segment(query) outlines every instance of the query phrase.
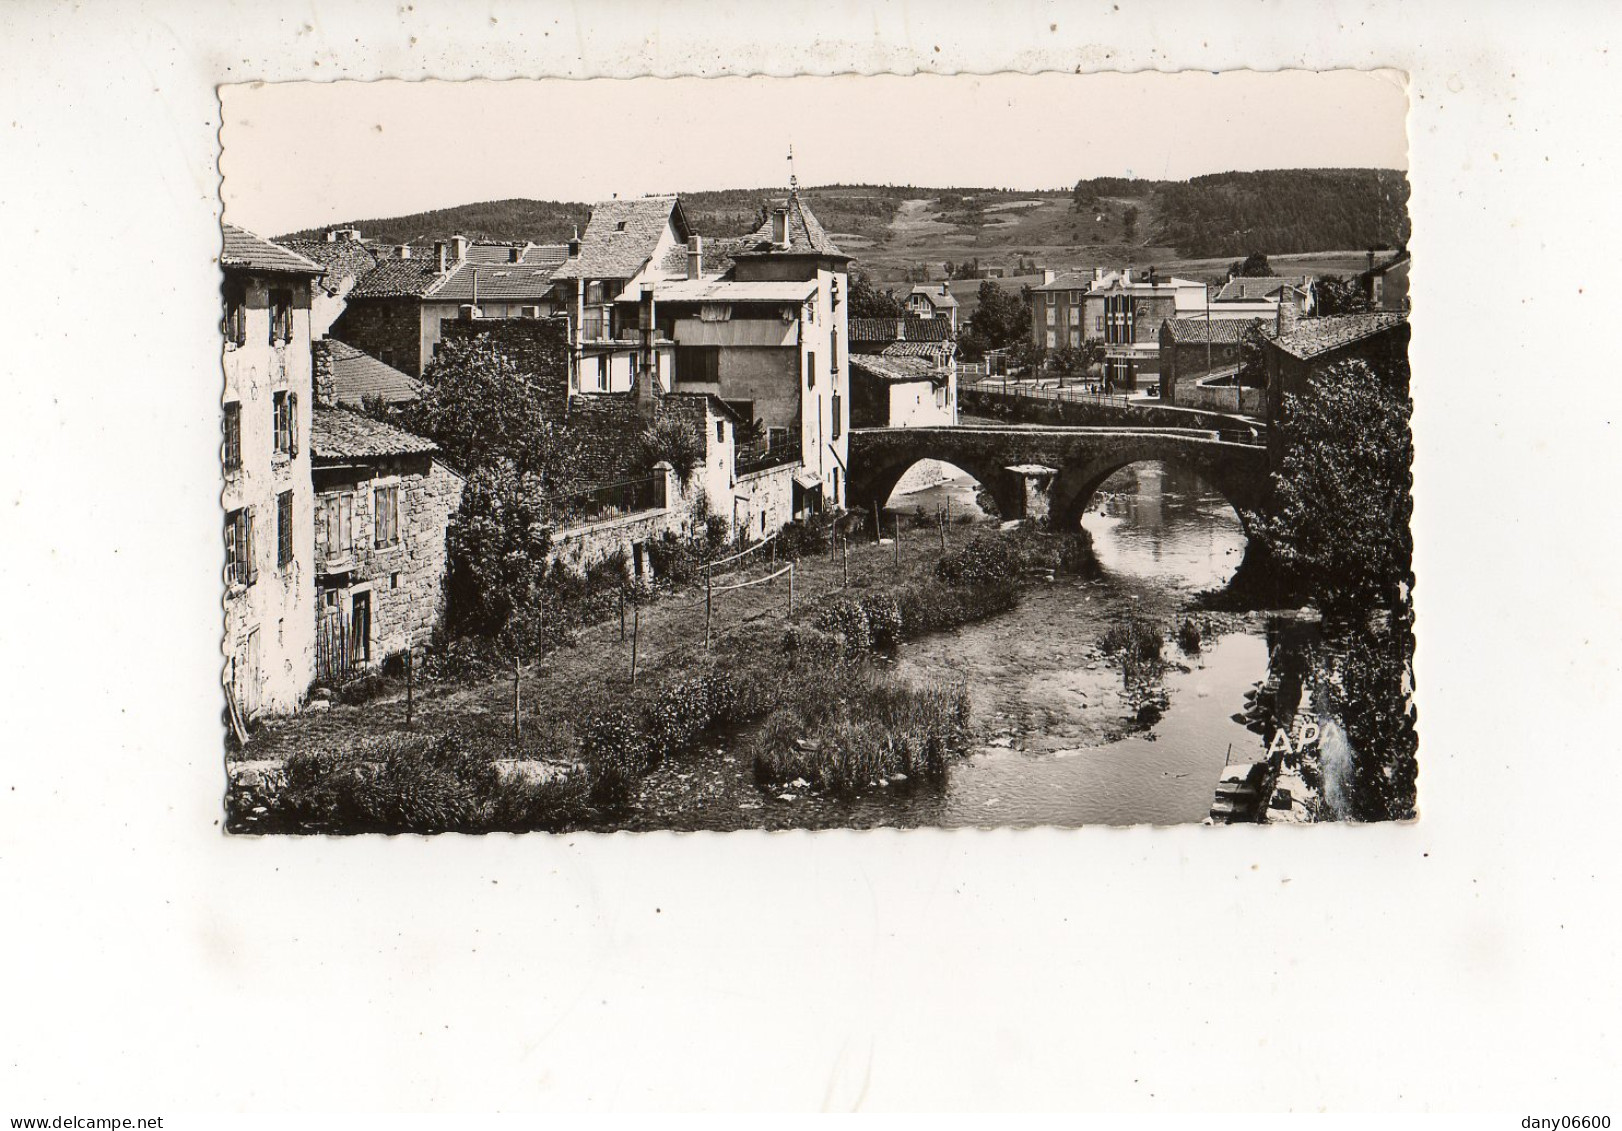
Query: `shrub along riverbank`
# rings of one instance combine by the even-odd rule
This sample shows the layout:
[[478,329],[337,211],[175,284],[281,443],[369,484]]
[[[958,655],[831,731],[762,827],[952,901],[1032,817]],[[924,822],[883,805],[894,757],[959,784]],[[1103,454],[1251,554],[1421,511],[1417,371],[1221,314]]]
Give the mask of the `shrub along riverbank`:
[[1059,537],[1025,527],[1007,533],[978,535],[965,547],[889,579],[809,601],[793,617],[765,616],[740,626],[707,649],[688,647],[662,657],[659,678],[635,687],[605,681],[592,685],[593,710],[546,729],[547,760],[519,759],[498,729],[453,724],[437,734],[391,733],[350,742],[339,751],[303,751],[232,786],[227,802],[233,831],[284,832],[402,832],[559,830],[607,825],[635,806],[643,777],[661,766],[686,762],[722,731],[764,721],[742,744],[759,785],[848,796],[890,781],[940,786],[969,743],[967,691],[959,687],[914,687],[894,676],[882,659],[899,642],[1008,611],[1018,603],[1021,570],[1055,568],[1062,560],[1090,569],[1092,555],[1083,535]]

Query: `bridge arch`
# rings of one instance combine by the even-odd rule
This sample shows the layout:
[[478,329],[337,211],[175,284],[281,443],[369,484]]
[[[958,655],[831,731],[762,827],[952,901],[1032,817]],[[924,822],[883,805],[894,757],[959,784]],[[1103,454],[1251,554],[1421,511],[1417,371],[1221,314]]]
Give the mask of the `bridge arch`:
[[886,506],[896,486],[909,470],[924,460],[935,460],[960,470],[970,476],[990,494],[1003,516],[1014,516],[1022,513],[1024,485],[1021,479],[1007,470],[997,458],[978,457],[967,453],[947,454],[928,450],[916,455],[904,446],[874,459],[851,462],[849,498],[853,507],[869,507],[876,502],[881,508]]
[[1068,528],[1077,527],[1103,483],[1119,471],[1138,463],[1157,462],[1191,471],[1225,499],[1235,512],[1248,540],[1253,537],[1252,522],[1266,510],[1268,485],[1265,473],[1256,468],[1233,469],[1218,461],[1182,458],[1172,455],[1144,455],[1114,452],[1079,461],[1062,467],[1050,490],[1049,503],[1050,522]]

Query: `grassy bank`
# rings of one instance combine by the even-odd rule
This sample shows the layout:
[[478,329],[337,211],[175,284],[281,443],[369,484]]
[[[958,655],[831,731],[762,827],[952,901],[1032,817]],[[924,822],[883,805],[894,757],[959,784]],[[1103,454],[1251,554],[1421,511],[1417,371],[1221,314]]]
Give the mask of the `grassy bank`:
[[256,768],[233,783],[228,799],[230,826],[235,831],[390,832],[479,831],[597,827],[635,807],[643,777],[658,767],[681,763],[723,730],[766,720],[747,752],[763,785],[796,781],[841,795],[880,780],[944,781],[946,764],[967,745],[967,700],[959,688],[910,688],[883,669],[882,656],[899,641],[997,614],[1016,605],[1021,562],[1059,560],[1050,537],[1028,532],[1000,535],[953,531],[951,550],[911,545],[899,567],[890,546],[851,546],[847,588],[844,557],[809,552],[797,565],[799,603],[790,618],[782,585],[741,590],[719,605],[714,643],[703,648],[702,596],[681,588],[639,608],[639,678],[633,687],[614,621],[584,631],[575,646],[550,655],[525,677],[523,743],[515,748],[510,737],[510,684],[472,669],[417,688],[412,726],[404,725],[402,696],[386,689],[364,705],[339,704],[266,729],[243,754]]

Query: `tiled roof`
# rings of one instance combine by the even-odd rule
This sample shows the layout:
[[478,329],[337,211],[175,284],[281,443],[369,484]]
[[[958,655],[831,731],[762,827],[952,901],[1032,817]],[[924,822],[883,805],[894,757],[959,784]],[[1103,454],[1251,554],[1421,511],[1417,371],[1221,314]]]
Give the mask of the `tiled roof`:
[[879,353],[882,357],[903,357],[924,359],[943,366],[949,361],[953,346],[946,342],[930,342],[896,341],[885,346]]
[[1263,323],[1264,319],[1233,318],[1213,319],[1209,320],[1196,317],[1164,320],[1163,326],[1170,331],[1173,341],[1183,344],[1189,343],[1236,344],[1241,341],[1245,332],[1250,326]]
[[564,263],[555,274],[557,279],[628,279],[640,272],[652,257],[667,226],[673,226],[678,239],[685,242],[690,230],[678,198],[672,195],[603,201],[594,205],[586,230],[580,239],[580,256]]
[[1294,329],[1273,339],[1278,348],[1297,359],[1308,360],[1350,345],[1391,329],[1408,321],[1406,312],[1392,311],[1310,318],[1299,321]]
[[1252,277],[1237,277],[1227,282],[1218,292],[1215,301],[1247,301],[1273,297],[1287,286],[1300,286],[1303,280],[1299,277],[1254,276]]
[[901,340],[927,342],[941,342],[953,340],[950,321],[942,318],[925,319],[909,314],[904,317],[904,334],[898,324],[902,320],[893,318],[850,318],[848,324],[849,341],[854,342],[890,342]]
[[381,259],[376,267],[361,278],[349,294],[350,299],[372,298],[423,297],[431,291],[441,279],[436,261],[431,255],[403,260],[392,258]]
[[228,223],[222,223],[223,242],[219,261],[222,267],[285,274],[319,275],[324,272],[321,266],[290,250]]
[[[1039,292],[1079,290],[1090,293],[1099,294],[1114,290],[1118,283],[1122,288],[1134,291],[1151,289],[1151,284],[1146,270],[1136,273],[1131,281],[1127,283],[1122,272],[1106,272],[1096,279],[1090,270],[1059,273],[1052,282],[1034,286],[1031,290]],[[1176,287],[1180,288],[1197,287],[1198,283],[1170,276],[1157,275],[1152,286],[1160,288]]]
[[313,410],[311,438],[312,459],[317,465],[354,459],[437,452],[438,446],[431,441],[343,408],[318,407]]
[[938,380],[943,376],[937,368],[920,359],[874,355],[851,355],[850,366],[852,370],[880,381],[900,383]]
[[345,342],[330,338],[325,340],[325,346],[331,355],[334,399],[341,405],[358,408],[369,398],[380,398],[387,403],[394,404],[416,400],[421,394],[421,384],[415,379]]
[[324,268],[324,285],[335,294],[339,290],[344,279],[357,280],[376,267],[377,257],[372,250],[359,240],[295,239],[280,239],[275,242],[310,260]]
[[468,257],[443,282],[432,290],[431,297],[438,301],[466,303],[479,302],[512,302],[539,301],[551,293],[555,271],[567,258],[567,245],[532,245],[520,251],[521,259],[516,264],[510,261],[511,246],[501,248],[502,257],[488,260],[475,259],[470,248]]
[[[762,225],[743,239],[743,247],[735,254],[746,255],[771,254],[811,254],[850,259],[829,238],[812,212],[794,191],[786,200],[773,200],[768,205],[768,214]],[[778,245],[772,239],[773,212],[782,208],[787,208],[787,247]]]

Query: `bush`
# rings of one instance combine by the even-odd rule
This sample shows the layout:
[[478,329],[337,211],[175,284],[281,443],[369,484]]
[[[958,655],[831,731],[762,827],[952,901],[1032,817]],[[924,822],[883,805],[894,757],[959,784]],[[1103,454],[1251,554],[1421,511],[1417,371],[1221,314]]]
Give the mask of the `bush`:
[[937,573],[944,580],[956,585],[976,586],[1006,580],[1016,575],[1019,568],[1018,559],[1009,541],[996,535],[982,535],[975,538],[963,549],[949,553],[937,563]]
[[731,536],[731,524],[725,516],[713,515],[706,518],[704,534],[707,550],[712,555],[727,544]]
[[843,643],[844,655],[849,658],[872,650],[873,640],[868,622],[861,602],[854,599],[835,597],[819,605],[812,615],[812,624],[818,629],[840,639]]
[[834,524],[833,520],[819,515],[808,518],[804,523],[786,523],[778,536],[778,551],[783,556],[793,560],[809,555],[813,556],[828,552]]
[[371,701],[387,693],[392,688],[392,681],[380,671],[366,671],[344,682],[333,688],[334,698],[340,703],[347,705],[360,705]]
[[650,747],[637,714],[623,707],[595,714],[587,718],[581,729],[581,754],[586,767],[587,797],[592,805],[609,812],[617,812],[629,807],[637,796],[640,777],[651,768]]
[[870,677],[854,686],[851,694],[838,700],[808,699],[773,711],[753,742],[752,765],[757,785],[778,788],[803,780],[811,790],[849,797],[898,777],[942,786],[947,780],[950,762],[967,751],[969,732],[969,701],[965,688],[916,688],[895,681]]
[[662,461],[670,463],[684,488],[690,483],[694,472],[703,462],[705,455],[705,440],[685,421],[672,417],[667,417],[656,421],[646,429],[641,438],[643,453],[649,465]]
[[900,606],[896,598],[887,592],[874,592],[860,598],[860,612],[867,625],[869,645],[872,649],[885,650],[893,649],[900,641],[904,630]]
[[1111,625],[1101,636],[1098,642],[1100,649],[1107,655],[1125,654],[1135,638],[1136,644],[1136,658],[1138,662],[1158,661],[1161,657],[1164,637],[1164,628],[1151,622],[1138,621],[1135,629],[1129,624]]

